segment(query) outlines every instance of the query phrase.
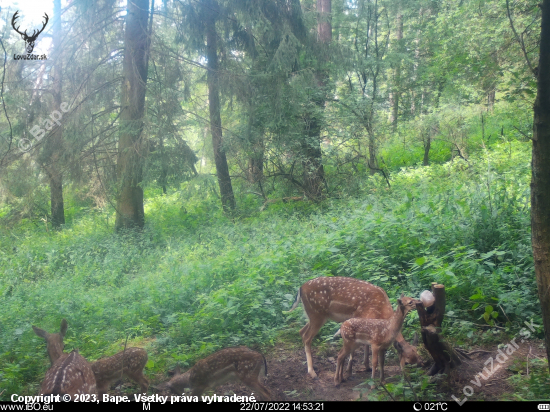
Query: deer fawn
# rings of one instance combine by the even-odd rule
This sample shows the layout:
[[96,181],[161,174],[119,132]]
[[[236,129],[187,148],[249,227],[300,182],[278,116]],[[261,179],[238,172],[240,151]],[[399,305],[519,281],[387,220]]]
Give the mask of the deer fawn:
[[[346,277],[320,277],[306,282],[300,287],[295,302],[289,311],[295,310],[301,300],[309,322],[299,331],[305,347],[309,375],[313,378],[318,377],[313,368],[311,352],[311,342],[325,323],[330,319],[337,322],[342,322],[352,318],[381,319],[390,319],[393,314],[393,309],[387,295],[383,289],[365,281]],[[403,349],[400,355],[402,362],[413,364],[422,363],[415,348],[407,343],[399,332],[397,339]],[[364,363],[367,371],[369,367],[369,353],[368,346],[365,346],[365,352]],[[347,371],[351,375],[352,365],[352,355],[351,353]]]
[[112,356],[100,359],[92,363],[91,365],[97,384],[98,392],[100,396],[107,393],[111,383],[124,375],[140,385],[141,393],[146,393],[149,385],[148,381],[143,374],[143,369],[148,359],[147,352],[143,349],[134,347],[130,347]]
[[47,346],[47,350],[50,361],[52,367],[55,362],[63,353],[64,346],[63,339],[66,333],[68,326],[66,319],[61,320],[60,332],[58,333],[50,334],[44,330],[37,327],[33,325],[32,327],[36,335],[46,340]]
[[69,395],[73,396],[79,394],[97,394],[97,390],[95,377],[89,363],[75,350],[68,354],[63,353],[55,362],[47,372],[44,380],[41,386],[41,395]]
[[64,346],[63,339],[66,333],[68,326],[67,320],[63,319],[60,326],[60,332],[51,334],[33,325],[32,327],[35,333],[46,340],[48,355],[50,359],[51,365],[41,386],[41,394],[45,395],[54,394],[64,395],[89,394],[97,394],[96,381],[92,370],[88,362],[77,351],[73,351],[69,354],[63,352]]
[[267,364],[263,355],[246,347],[236,347],[221,350],[198,362],[187,372],[180,374],[179,368],[176,368],[176,375],[169,381],[156,387],[161,391],[170,390],[174,393],[180,395],[184,392],[184,388],[191,388],[193,396],[201,396],[203,392],[209,388],[213,389],[222,384],[232,381],[240,381],[248,387],[256,391],[264,401],[271,400],[271,395],[267,388],[259,381],[267,375]]
[[424,364],[421,358],[417,355],[415,347],[418,345],[418,336],[417,332],[415,332],[413,341],[412,346],[407,344],[405,345],[401,342],[397,341],[397,338],[393,343],[393,345],[397,351],[400,361],[400,367],[403,372],[405,364],[410,364],[409,359],[415,355],[406,354],[408,350],[409,352],[413,348],[416,355],[416,362],[412,362],[419,366],[423,366]]
[[335,378],[333,379],[337,387],[343,379],[343,363],[347,355],[352,353],[360,344],[368,344],[372,346],[373,353],[372,370],[372,378],[374,379],[377,366],[380,362],[380,380],[384,381],[384,356],[387,349],[392,343],[400,332],[406,315],[412,310],[416,309],[417,300],[402,295],[398,300],[398,307],[390,319],[377,319],[355,318],[350,319],[344,322],[340,328],[340,332],[344,342],[343,346],[338,355]]

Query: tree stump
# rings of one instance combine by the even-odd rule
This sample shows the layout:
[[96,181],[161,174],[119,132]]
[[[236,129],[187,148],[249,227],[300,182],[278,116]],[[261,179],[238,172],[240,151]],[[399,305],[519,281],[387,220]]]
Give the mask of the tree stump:
[[425,309],[422,301],[416,304],[421,326],[421,332],[424,345],[434,360],[434,364],[428,373],[428,375],[432,376],[438,373],[449,373],[450,368],[455,368],[459,366],[461,362],[458,356],[451,346],[441,338],[441,325],[444,317],[446,301],[445,298],[445,286],[434,282],[432,284],[432,290],[435,300],[434,304]]

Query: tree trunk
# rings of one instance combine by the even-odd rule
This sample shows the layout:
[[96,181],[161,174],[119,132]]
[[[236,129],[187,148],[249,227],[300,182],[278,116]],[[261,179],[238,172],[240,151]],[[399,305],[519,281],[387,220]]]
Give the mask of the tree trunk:
[[[306,116],[306,138],[302,143],[303,159],[302,163],[303,169],[303,177],[305,193],[308,198],[315,200],[321,199],[324,179],[324,170],[322,162],[321,137],[321,116],[319,112],[312,112]],[[317,0],[317,39],[319,43],[328,45],[331,41],[332,37],[331,12],[331,0]],[[324,111],[325,103],[325,89],[328,78],[325,67],[321,67],[315,74],[319,95],[314,102],[317,107]],[[320,58],[321,65],[324,66],[327,59],[326,49],[323,49]]]
[[263,180],[263,151],[259,152],[255,152],[254,155],[249,158],[248,167],[248,181],[253,184]]
[[[53,228],[58,228],[65,223],[63,194],[61,165],[59,164],[63,143],[62,126],[57,126],[54,130],[50,139],[46,142],[47,146],[46,149],[48,160],[46,171],[49,177],[50,183],[51,217],[51,221]],[[53,69],[53,88],[54,110],[60,113],[64,113],[61,109],[62,99],[62,62],[61,43],[62,41],[61,8],[60,0],[54,0],[54,6],[53,45],[55,55],[55,59]]]
[[375,139],[374,132],[369,131],[368,134],[368,139],[369,161],[369,165],[370,174],[373,175],[375,174],[378,168],[377,160],[376,155],[376,144]]
[[208,14],[205,22],[206,26],[207,46],[207,76],[209,103],[210,125],[216,170],[220,191],[223,209],[227,211],[235,208],[235,201],[225,151],[223,147],[222,128],[220,110],[219,85],[217,46],[217,36],[215,24],[217,16],[218,4],[213,0],[209,0],[204,3]]
[[425,142],[424,149],[424,153],[423,164],[424,166],[428,166],[429,164],[429,153],[431,145],[431,131],[428,131],[427,137],[427,141]]
[[[322,195],[322,184],[324,180],[324,169],[322,163],[322,153],[320,145],[320,137],[321,129],[319,115],[314,113],[306,117],[307,128],[306,133],[306,138],[302,143],[302,149],[304,158],[302,162],[303,170],[303,177],[305,193],[307,197],[313,200],[321,199]],[[324,106],[324,102],[317,101],[316,104]]]
[[125,48],[123,64],[122,111],[120,118],[120,134],[118,146],[117,175],[119,190],[115,227],[116,231],[125,228],[143,228],[144,224],[143,191],[141,187],[142,177],[142,161],[144,154],[142,147],[142,135],[148,61],[148,40],[147,25],[149,0],[134,0],[128,3],[125,33]]
[[[392,126],[394,133],[397,129],[398,119],[398,112],[400,96],[400,88],[401,80],[400,82],[401,68],[401,61],[399,60],[395,69],[395,73],[393,90],[391,94],[391,111],[390,122]],[[401,46],[403,35],[403,16],[400,10],[396,18],[397,32],[396,36],[398,44],[398,52],[402,52],[402,46]]]
[[487,97],[487,110],[488,112],[492,112],[493,110],[495,100],[495,96],[496,92],[494,88],[492,90],[488,92]]
[[532,242],[535,270],[544,328],[547,356],[550,361],[550,224],[550,0],[542,0],[542,14],[540,48],[540,58],[538,68],[538,84],[537,95],[534,106],[534,123],[532,157],[531,207]]
[[444,318],[446,302],[444,285],[436,284],[435,281],[432,285],[432,292],[436,302],[426,310],[421,302],[416,304],[417,309],[421,326],[421,332],[424,345],[434,360],[434,364],[428,373],[431,376],[440,373],[444,373],[448,374],[451,368],[458,367],[461,363],[459,357],[448,343],[444,341],[441,335],[441,326]]
[[161,166],[161,170],[159,179],[159,183],[162,188],[163,194],[167,194],[167,174],[168,176],[167,156],[164,149],[164,137],[161,135],[159,139],[159,143]]

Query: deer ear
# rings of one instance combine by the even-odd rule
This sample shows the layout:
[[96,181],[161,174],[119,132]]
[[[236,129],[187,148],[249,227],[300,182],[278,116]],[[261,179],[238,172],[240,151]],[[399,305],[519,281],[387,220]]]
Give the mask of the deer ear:
[[400,297],[400,299],[402,299],[406,296],[402,293]]
[[415,346],[419,345],[418,344],[418,334],[419,333],[415,332],[413,341],[412,345]]
[[62,319],[60,329],[60,334],[62,338],[64,337],[67,331],[68,325],[66,319]]
[[35,327],[37,326],[32,325],[33,331],[34,331],[36,335],[45,339],[46,339],[47,332],[45,330]]
[[181,369],[179,365],[174,369],[174,376],[180,375],[181,373]]

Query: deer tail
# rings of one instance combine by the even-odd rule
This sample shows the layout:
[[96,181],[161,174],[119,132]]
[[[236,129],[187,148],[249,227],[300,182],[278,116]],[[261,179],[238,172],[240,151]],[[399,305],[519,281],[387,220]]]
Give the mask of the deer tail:
[[288,312],[293,311],[299,304],[301,300],[301,288],[299,288],[296,298],[295,302],[294,303]]

